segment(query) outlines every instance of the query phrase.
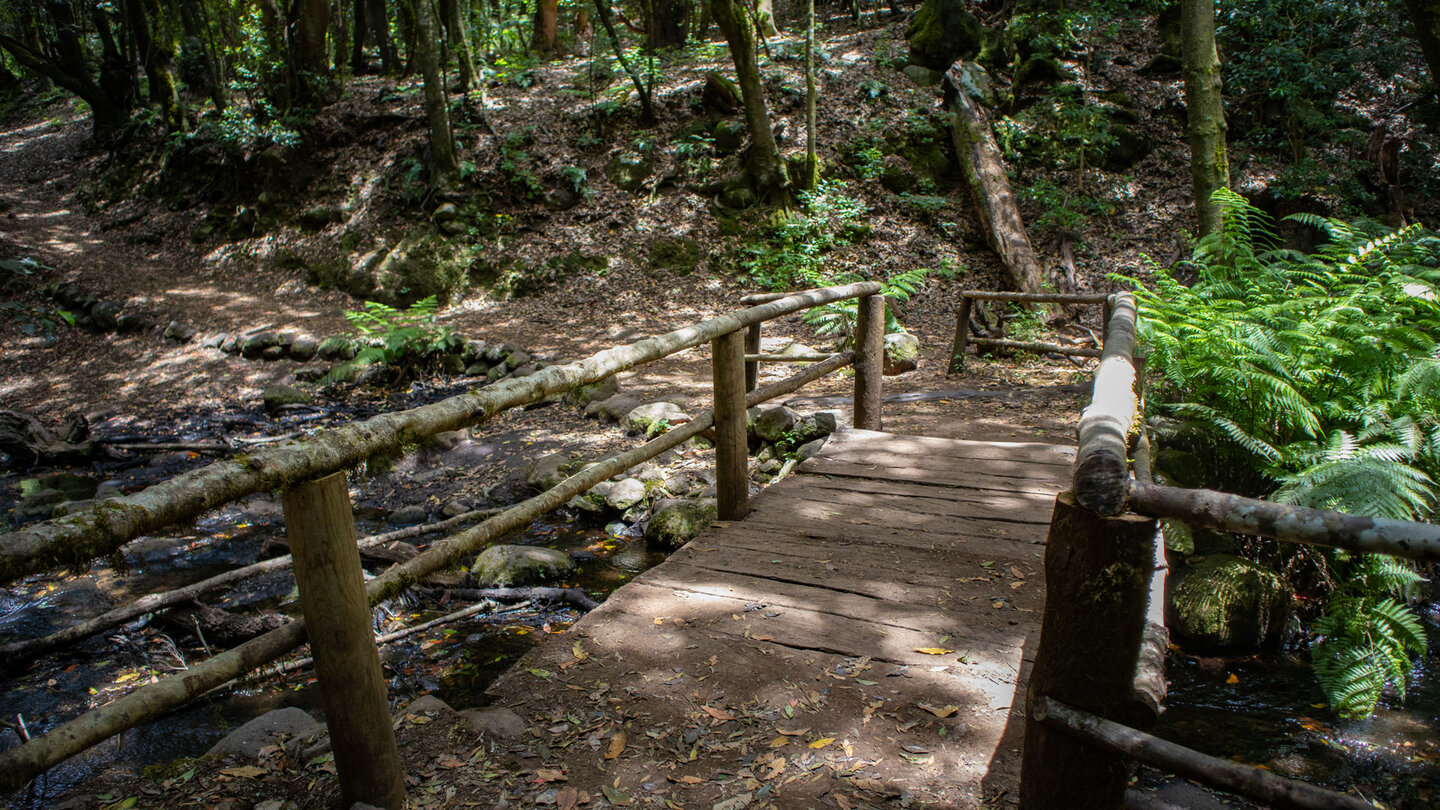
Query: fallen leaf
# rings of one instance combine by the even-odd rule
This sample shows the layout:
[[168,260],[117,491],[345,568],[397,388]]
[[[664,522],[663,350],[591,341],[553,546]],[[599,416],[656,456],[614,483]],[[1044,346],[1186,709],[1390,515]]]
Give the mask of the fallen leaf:
[[783,756],[778,756],[767,765],[768,771],[760,777],[763,781],[769,781],[775,779],[784,772],[786,761]]
[[633,805],[633,799],[624,792],[606,785],[601,785],[601,791],[607,800],[613,805],[622,807]]
[[1027,582],[1023,581],[1015,581],[1010,584],[1011,589],[1018,589],[1024,586]]
[[1025,574],[1018,567],[1011,565],[1010,570],[1011,574],[1018,579],[1025,579]]
[[445,753],[438,756],[436,760],[436,765],[443,768],[450,769],[460,768],[466,766],[465,762],[450,754]]
[[266,770],[255,766],[248,765],[236,767],[221,769],[220,773],[226,775],[241,778],[254,778],[266,773]]
[[954,650],[938,647],[924,647],[920,648],[914,648],[914,651],[928,655],[944,655],[954,652]]
[[627,736],[625,730],[620,730],[612,737],[606,752],[605,759],[612,760],[618,757],[625,749]]
[[827,737],[822,737],[810,743],[808,747],[812,749],[823,749],[835,741],[835,738]]
[[545,783],[559,781],[565,781],[566,777],[562,771],[558,769],[548,768],[540,768],[536,770],[536,782]]
[[791,740],[787,737],[781,736],[773,739],[769,744],[769,748],[776,748],[785,746],[790,744]]
[[553,677],[552,673],[544,669],[530,668],[528,672],[538,678],[545,680],[547,680]]
[[700,705],[701,710],[716,720],[722,722],[736,720],[733,715],[723,710],[714,708],[707,705]]
[[664,621],[663,617],[657,617],[652,621],[656,625],[663,625]]
[[946,705],[941,708],[925,702],[921,702],[916,705],[939,718],[946,718],[955,714],[960,708],[956,705]]
[[1231,685],[1238,684],[1239,680],[1238,676],[1232,673],[1227,678],[1225,682]]
[[573,810],[578,805],[579,799],[579,792],[573,787],[569,786],[565,786],[558,791],[556,797],[557,810]]
[[741,810],[750,804],[753,798],[753,793],[745,793],[723,801],[716,803],[712,806],[712,810]]
[[588,653],[583,650],[582,643],[577,639],[572,646],[572,656],[578,661],[582,661],[586,660],[590,657]]
[[787,736],[802,736],[810,731],[810,727],[804,727],[806,728],[792,729],[778,728],[776,729],[779,734]]

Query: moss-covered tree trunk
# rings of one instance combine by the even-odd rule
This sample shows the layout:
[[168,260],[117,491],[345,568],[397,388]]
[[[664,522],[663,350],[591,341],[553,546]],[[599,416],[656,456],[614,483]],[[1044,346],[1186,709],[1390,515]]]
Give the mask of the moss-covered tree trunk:
[[773,204],[787,208],[791,201],[790,182],[770,124],[758,67],[756,49],[757,35],[751,16],[742,4],[745,0],[710,0],[710,7],[713,19],[726,38],[736,68],[747,126],[751,136],[751,145],[747,158],[748,170],[755,187]]
[[474,84],[475,67],[469,40],[469,29],[465,22],[460,0],[442,0],[441,5],[442,22],[447,35],[447,39],[455,56],[459,74],[459,81],[462,92],[468,92]]
[[1406,5],[1423,54],[1430,71],[1432,86],[1440,86],[1440,0],[1406,0]]
[[454,140],[448,115],[448,102],[446,98],[443,77],[440,71],[437,43],[437,30],[430,6],[429,0],[405,0],[415,25],[415,59],[423,78],[425,105],[430,131],[432,188],[443,190],[452,187],[459,177],[459,167],[454,146]]
[[807,0],[805,57],[806,95],[806,150],[803,177],[796,178],[796,186],[805,189],[813,189],[819,184],[819,167],[816,144],[817,136],[817,91],[815,77],[814,53],[815,45],[815,0]]
[[183,131],[185,120],[174,75],[175,33],[166,10],[157,0],[126,0],[125,9],[130,31],[146,74],[149,99],[159,107],[167,132]]
[[1226,152],[1226,126],[1222,99],[1220,69],[1215,42],[1214,0],[1181,0],[1182,58],[1188,123],[1187,131],[1191,154],[1192,185],[1199,222],[1198,235],[1216,234],[1222,227],[1221,209],[1211,198],[1214,192],[1229,186],[1228,163]]
[[652,94],[628,58],[615,26],[609,0],[595,0],[597,13],[612,45],[618,62],[637,90],[641,109],[641,126],[653,126],[657,120],[654,112]]
[[534,30],[532,42],[532,47],[538,52],[548,55],[555,54],[559,51],[558,30],[558,21],[559,17],[558,0],[538,0],[534,20]]
[[652,0],[647,27],[647,36],[649,47],[653,49],[683,47],[687,39],[692,8],[690,0]]
[[[93,78],[91,67],[83,49],[78,47],[78,35],[62,33],[50,42],[40,42],[38,31],[31,30],[22,40],[0,32],[0,45],[22,68],[46,79],[83,100],[90,106],[92,113],[92,135],[98,142],[107,140],[121,129],[128,119],[131,108],[130,82],[123,81],[117,86],[104,80],[108,77],[125,74],[101,70],[101,84]],[[74,17],[70,16],[67,24],[76,28]],[[57,14],[69,14],[67,5],[63,10],[57,10]]]
[[290,63],[295,75],[294,87],[296,102],[319,106],[330,102],[335,96],[336,86],[331,70],[326,38],[330,23],[330,10],[328,0],[295,0],[290,12]]

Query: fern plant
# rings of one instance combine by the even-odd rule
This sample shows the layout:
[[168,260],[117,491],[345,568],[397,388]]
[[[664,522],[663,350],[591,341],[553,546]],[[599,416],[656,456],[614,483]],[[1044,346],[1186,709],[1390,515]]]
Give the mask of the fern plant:
[[380,302],[367,301],[361,310],[348,310],[343,313],[353,329],[352,335],[357,347],[354,358],[332,370],[325,378],[327,382],[345,379],[353,375],[355,369],[375,365],[385,365],[403,377],[412,377],[422,370],[427,359],[457,347],[461,340],[448,328],[435,323],[439,305],[436,296],[428,296],[402,310]]
[[[851,346],[858,317],[858,299],[848,299],[812,308],[805,313],[804,322],[816,328],[817,335],[838,338],[838,345],[843,350]],[[931,272],[930,268],[914,268],[880,280],[881,295],[889,301],[901,303],[907,302],[919,288]],[[806,275],[808,284],[815,287],[855,283],[865,280],[857,273],[848,272],[830,276],[817,272]],[[887,334],[907,331],[894,314],[894,306],[885,307],[885,330]]]
[[[1398,519],[1427,520],[1435,516],[1440,468],[1440,269],[1440,240],[1416,226],[1393,231],[1367,221],[1348,223],[1307,214],[1291,218],[1326,233],[1329,242],[1311,254],[1277,248],[1271,220],[1237,194],[1223,190],[1215,195],[1225,214],[1223,231],[1200,240],[1190,262],[1177,270],[1196,275],[1195,283],[1183,284],[1176,269],[1154,267],[1154,290],[1134,282],[1150,364],[1162,377],[1150,404],[1174,417],[1171,439],[1184,434],[1215,475],[1213,486],[1288,503]],[[1424,650],[1424,630],[1404,600],[1419,576],[1409,563],[1384,557],[1331,554],[1320,579],[1337,585],[1315,630],[1314,660],[1317,677],[1338,714],[1369,714],[1388,689],[1402,697],[1413,654]]]

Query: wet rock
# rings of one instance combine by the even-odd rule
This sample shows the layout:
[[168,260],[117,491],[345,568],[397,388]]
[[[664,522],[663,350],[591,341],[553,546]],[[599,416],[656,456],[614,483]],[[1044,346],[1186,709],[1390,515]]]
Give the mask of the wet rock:
[[471,573],[475,576],[481,587],[506,587],[558,580],[574,571],[575,565],[566,552],[536,546],[496,545],[485,549],[471,566]]
[[606,400],[618,394],[620,386],[616,376],[611,376],[599,382],[572,389],[564,394],[564,401],[574,406],[587,406],[594,403]]
[[913,335],[901,332],[886,335],[884,339],[884,356],[882,374],[890,376],[912,371],[918,368],[919,354],[919,340]]
[[580,511],[591,513],[604,512],[606,497],[614,487],[614,482],[604,481],[598,483],[587,492],[570,500],[569,506]]
[[617,511],[624,511],[644,501],[646,496],[646,489],[644,483],[634,478],[625,478],[615,484],[605,496],[606,505]]
[[667,499],[658,502],[649,522],[646,526],[644,536],[647,543],[653,547],[667,549],[675,549],[687,543],[717,519],[717,508],[714,500],[695,500]]
[[493,707],[484,709],[471,709],[460,712],[459,716],[467,730],[477,735],[506,739],[518,739],[525,735],[529,725],[517,714],[508,708]]
[[261,395],[266,413],[276,413],[282,406],[300,404],[310,404],[312,400],[311,393],[293,386],[277,385],[265,389]]
[[567,453],[561,452],[542,457],[530,465],[526,472],[525,480],[527,485],[535,491],[544,491],[552,488],[568,477],[571,461]]
[[620,393],[606,399],[587,405],[584,412],[585,416],[599,419],[603,423],[611,424],[623,422],[631,411],[641,404],[638,398],[624,393]]
[[395,526],[404,526],[420,524],[426,521],[428,517],[428,511],[424,506],[416,505],[408,505],[395,510],[389,515],[388,524]]
[[277,743],[280,737],[293,737],[310,731],[319,725],[309,714],[298,708],[291,707],[271,711],[246,723],[219,741],[207,752],[207,756],[221,757],[234,756],[243,759],[255,759],[265,746]]
[[1265,567],[1244,558],[1226,554],[1215,554],[1199,560],[1191,567],[1182,571],[1169,595],[1167,625],[1180,637],[1196,648],[1214,650],[1251,649],[1280,642],[1285,631],[1292,608],[1290,592],[1277,574]]
[[12,512],[18,520],[30,520],[40,518],[47,518],[52,515],[56,506],[68,500],[64,492],[58,489],[47,488],[34,491],[19,502]]
[[648,439],[663,434],[672,426],[690,421],[690,416],[679,406],[669,402],[654,402],[639,406],[630,411],[626,417],[627,431],[630,435],[643,434]]

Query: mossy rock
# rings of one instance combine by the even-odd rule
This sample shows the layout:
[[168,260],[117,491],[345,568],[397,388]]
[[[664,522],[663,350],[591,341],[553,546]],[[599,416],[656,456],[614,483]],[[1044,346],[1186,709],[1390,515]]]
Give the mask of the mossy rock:
[[717,122],[713,130],[714,146],[716,152],[722,155],[734,154],[739,151],[743,144],[747,133],[744,124],[736,121],[722,120]]
[[1169,595],[1167,625],[1190,646],[1205,650],[1247,650],[1275,644],[1282,640],[1292,611],[1292,602],[1289,590],[1275,572],[1248,559],[1226,554],[1213,554],[1197,561],[1193,566],[1181,572]]
[[661,401],[641,405],[633,409],[626,417],[627,432],[632,435],[642,434],[648,439],[658,436],[668,431],[670,427],[690,421],[690,416],[681,408],[673,403]]
[[515,263],[505,277],[496,285],[496,289],[507,292],[509,296],[518,298],[539,294],[555,286],[586,275],[595,275],[606,269],[608,262],[604,256],[589,255],[579,251],[573,251],[561,256],[553,257],[536,267]]
[[914,169],[907,160],[897,155],[887,155],[884,159],[880,181],[882,186],[893,193],[904,193],[913,191],[918,187],[919,179]]
[[920,349],[919,341],[915,336],[905,332],[886,334],[884,340],[883,375],[896,375],[915,370],[918,366]]
[[987,27],[973,14],[966,9],[963,0],[926,0],[906,31],[906,37],[909,42],[911,62],[936,71],[946,71],[958,58],[988,64],[1000,53],[1001,35]]
[[690,500],[669,499],[657,502],[655,510],[646,526],[644,536],[649,546],[665,549],[678,549],[695,537],[718,518],[718,512],[715,500]]
[[622,189],[633,192],[638,191],[653,172],[653,164],[648,157],[633,151],[625,150],[614,155],[607,163],[605,170],[606,175],[612,184]]
[[531,464],[527,470],[525,479],[528,486],[537,491],[544,491],[552,488],[560,483],[569,475],[572,464],[568,454],[561,452],[542,457]]
[[282,385],[276,385],[265,389],[262,394],[262,398],[265,410],[269,413],[277,412],[281,408],[287,405],[309,404],[313,401],[310,392],[292,386]]
[[574,388],[564,394],[564,401],[572,405],[584,407],[596,402],[604,401],[616,395],[620,388],[617,376],[610,376],[599,382]]
[[496,545],[486,548],[477,558],[470,569],[480,587],[508,587],[561,580],[575,570],[575,563],[566,552],[537,546]]
[[661,237],[651,241],[649,248],[649,264],[652,269],[667,269],[679,275],[689,275],[697,269],[701,258],[701,251],[699,243],[693,239],[685,237]]

